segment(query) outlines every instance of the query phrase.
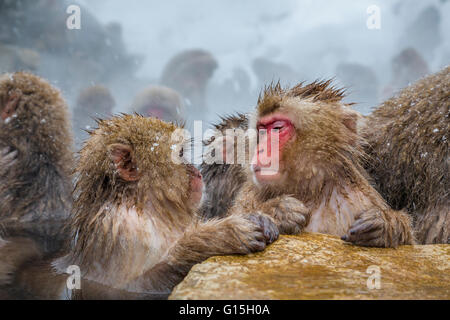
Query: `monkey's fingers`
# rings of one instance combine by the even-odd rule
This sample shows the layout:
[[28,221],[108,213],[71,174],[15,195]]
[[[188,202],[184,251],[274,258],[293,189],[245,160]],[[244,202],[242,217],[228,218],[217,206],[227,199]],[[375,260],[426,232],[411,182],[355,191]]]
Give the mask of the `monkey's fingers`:
[[[255,233],[256,233],[252,242],[255,240],[264,244],[264,248],[267,244],[269,244],[278,239],[279,234],[277,226],[274,223],[271,218],[265,215],[261,214],[250,214],[248,217],[249,220],[254,223],[255,227]],[[256,246],[259,247],[259,245]]]
[[263,229],[263,233],[265,238],[266,244],[270,244],[277,240],[279,236],[279,232],[278,228],[275,224],[269,217],[265,216],[261,216],[262,223]]
[[376,230],[359,234],[352,235],[345,241],[347,241],[359,246],[376,247],[385,247],[384,243],[383,230],[381,229],[376,229]]
[[280,204],[280,209],[285,212],[296,212],[304,214],[307,214],[309,211],[307,207],[299,200],[291,196],[284,196]]
[[306,226],[307,222],[307,217],[302,213],[298,212],[294,212],[291,214],[291,218],[295,223],[296,224],[302,228]]
[[353,225],[349,231],[349,234],[352,235],[360,234],[370,232],[374,230],[381,229],[382,225],[375,220],[367,220],[369,221],[364,221],[361,223]]
[[344,241],[351,242],[355,244],[360,244],[357,242],[366,241],[372,239],[372,237],[379,237],[382,235],[383,227],[382,223],[376,219],[367,219],[369,220],[362,219],[358,219],[350,229],[347,234],[340,238]]
[[274,213],[274,218],[277,223],[280,233],[285,234],[297,234],[301,233],[307,224],[309,217],[310,211],[302,202],[295,198],[290,196],[284,196],[278,206],[275,209]]
[[266,248],[266,244],[264,240],[259,241],[255,240],[251,240],[249,244],[249,249],[251,253],[254,252],[258,252],[262,251]]
[[285,217],[282,219],[277,219],[279,231],[283,234],[293,235],[300,234],[303,230],[306,225],[306,219],[303,215],[299,214],[294,214],[294,213],[287,216],[289,217]]

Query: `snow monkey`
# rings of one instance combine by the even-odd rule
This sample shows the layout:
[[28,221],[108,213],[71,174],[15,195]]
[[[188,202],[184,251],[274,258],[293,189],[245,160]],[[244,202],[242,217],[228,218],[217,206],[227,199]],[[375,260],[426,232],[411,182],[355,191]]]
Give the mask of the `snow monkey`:
[[145,116],[158,118],[165,121],[182,123],[185,117],[185,108],[182,97],[174,90],[170,88],[162,86],[150,86],[139,93],[135,98],[132,104],[132,110],[140,114]]
[[418,242],[423,244],[438,243],[450,243],[450,170],[449,166],[450,112],[450,66],[442,71],[427,77],[404,89],[397,95],[380,106],[363,122],[362,133],[369,143],[367,149],[372,161],[366,163],[368,171],[375,181],[382,195],[394,209],[406,209],[413,216],[416,235]]
[[72,138],[67,106],[58,90],[42,79],[31,74],[20,72],[0,77],[0,84],[0,234],[4,239],[17,236],[31,238],[47,253],[58,251],[63,245],[66,235],[61,229],[70,211],[71,199],[71,187],[70,172],[72,164]]
[[[325,233],[340,236],[344,240],[361,246],[394,247],[414,242],[409,216],[405,212],[392,210],[372,186],[362,165],[364,160],[363,141],[357,134],[357,122],[360,115],[341,102],[344,95],[343,91],[330,86],[331,81],[317,81],[307,85],[300,84],[288,90],[282,89],[279,84],[267,87],[260,97],[255,115],[250,118],[249,127],[260,131],[256,148],[248,172],[248,177],[237,196],[234,205],[230,210],[230,214],[259,212],[270,216],[276,224],[281,234],[296,234],[302,231]],[[274,150],[272,146],[273,139],[277,139],[279,147]],[[274,163],[278,164],[278,170],[273,169]]]
[[[98,126],[80,152],[80,157],[75,172],[74,204],[69,226],[71,231],[72,243],[66,255],[37,264],[24,266],[16,275],[16,286],[26,298],[113,299],[146,298],[165,298],[185,276],[193,265],[215,255],[245,254],[262,250],[278,237],[278,230],[268,217],[256,213],[251,215],[235,214],[220,220],[198,221],[196,214],[201,201],[203,186],[201,174],[192,165],[173,161],[173,150],[178,148],[178,156],[183,157],[184,146],[189,147],[190,140],[174,143],[172,138],[178,127],[160,120],[136,115],[125,115],[106,120],[99,120]],[[81,273],[81,289],[68,290],[66,284],[71,266],[78,266]]]
[[[246,175],[244,167],[240,164],[214,163],[208,164],[204,161],[200,167],[204,182],[206,191],[204,195],[204,199],[200,211],[201,216],[205,219],[217,217],[224,217],[227,213],[241,187],[246,179]],[[230,116],[223,117],[220,123],[214,125],[214,129],[219,131],[222,135],[226,135],[226,131],[232,129],[241,129],[245,132],[248,128],[248,124],[247,115],[243,114],[238,114]],[[203,143],[207,146],[214,146],[215,140],[211,139]]]
[[8,297],[2,287],[11,281],[15,267],[29,260],[53,254],[63,248],[68,235],[62,228],[70,211],[71,199],[71,190],[70,171],[72,163],[72,140],[67,106],[59,92],[46,81],[28,73],[3,74],[0,78],[0,297],[4,298]]
[[116,102],[109,89],[101,85],[93,85],[82,90],[77,98],[76,105],[73,111],[73,125],[77,149],[81,148],[83,141],[89,137],[87,130],[90,130],[95,127],[95,118],[101,118],[110,117],[113,113]]
[[169,60],[161,75],[160,84],[172,88],[181,94],[188,102],[187,111],[190,113],[198,113],[204,112],[206,107],[205,98],[206,90],[208,82],[217,68],[218,63],[211,53],[201,49],[193,49],[180,52]]

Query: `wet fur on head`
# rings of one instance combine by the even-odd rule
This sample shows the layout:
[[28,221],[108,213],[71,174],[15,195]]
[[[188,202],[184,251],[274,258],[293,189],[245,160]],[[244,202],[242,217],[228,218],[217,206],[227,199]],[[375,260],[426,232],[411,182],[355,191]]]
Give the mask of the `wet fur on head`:
[[[279,83],[265,88],[259,99],[256,112],[250,119],[249,127],[255,129],[260,118],[270,114],[280,113],[287,116],[292,122],[295,128],[296,139],[287,142],[283,150],[281,160],[284,164],[282,170],[288,182],[282,181],[284,188],[280,189],[277,184],[266,186],[261,189],[262,198],[274,197],[282,193],[290,193],[300,195],[300,199],[306,203],[319,201],[324,197],[329,197],[334,187],[342,187],[342,181],[346,181],[356,185],[367,185],[362,166],[365,156],[362,148],[364,141],[358,136],[356,126],[359,114],[351,109],[348,105],[344,105],[341,101],[344,96],[344,90],[331,87],[331,80],[317,81],[306,85],[302,83],[290,89],[283,89]],[[286,185],[290,186],[290,190],[286,190]]]
[[345,90],[331,86],[332,80],[321,81],[317,80],[305,86],[303,82],[290,89],[282,89],[280,82],[276,83],[272,83],[264,88],[263,92],[260,95],[258,101],[258,112],[260,116],[263,116],[272,113],[282,106],[280,104],[283,99],[296,97],[302,100],[310,99],[313,102],[317,102],[321,101],[330,103],[339,102],[345,97]]
[[[143,207],[151,202],[152,210],[152,215],[158,215],[158,219],[166,221],[168,225],[176,225],[178,220],[191,219],[194,212],[188,205],[190,192],[189,188],[190,176],[186,166],[173,163],[170,159],[172,150],[171,134],[178,128],[173,124],[167,123],[154,118],[148,118],[138,115],[124,115],[115,117],[110,120],[98,120],[98,129],[89,133],[91,137],[85,144],[80,153],[80,157],[76,170],[76,183],[74,193],[74,200],[73,221],[71,225],[72,234],[76,239],[74,255],[82,258],[91,254],[93,247],[105,248],[105,255],[114,248],[115,243],[94,243],[103,241],[103,236],[114,232],[114,225],[106,226],[101,221],[109,221],[116,223],[115,219],[108,219],[109,210],[107,206],[114,207],[135,208],[138,216],[149,219]],[[110,147],[115,144],[127,145],[131,148],[131,157],[139,176],[137,181],[124,181],[119,175],[111,158]],[[174,215],[176,211],[188,216]]]
[[[19,72],[2,78],[0,82],[0,105],[3,107],[8,100],[10,95],[16,93],[21,94],[20,100],[17,106],[15,119],[0,124],[0,141],[6,141],[7,143],[14,144],[17,149],[27,153],[37,153],[42,154],[48,157],[48,161],[55,164],[66,171],[71,167],[71,157],[70,153],[73,139],[71,134],[68,108],[59,90],[53,87],[46,81],[34,75],[23,72]],[[18,142],[22,143],[25,137],[27,137],[27,150],[21,148]]]

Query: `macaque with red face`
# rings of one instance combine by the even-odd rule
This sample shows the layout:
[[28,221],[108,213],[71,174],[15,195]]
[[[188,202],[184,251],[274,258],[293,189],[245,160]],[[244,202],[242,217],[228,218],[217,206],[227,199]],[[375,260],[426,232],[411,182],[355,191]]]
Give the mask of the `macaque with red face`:
[[[262,250],[278,237],[278,230],[268,217],[257,213],[247,215],[239,214],[231,215],[223,219],[202,222],[196,217],[202,196],[202,178],[198,170],[190,164],[173,160],[174,149],[178,149],[176,157],[183,157],[184,148],[189,147],[190,141],[176,141],[172,139],[178,127],[154,118],[125,115],[107,120],[100,121],[81,151],[75,177],[74,203],[69,225],[72,241],[69,251],[59,258],[27,264],[20,267],[11,286],[20,294],[19,298],[58,299],[112,299],[165,298],[186,275],[193,265],[215,255],[245,254]],[[81,273],[81,289],[66,288],[71,266],[77,266]]]
[[259,137],[248,173],[248,177],[230,210],[230,214],[259,212],[270,216],[276,224],[281,234],[297,234],[303,231],[324,233],[339,236],[344,240],[361,246],[393,247],[414,242],[409,218],[403,211],[393,211],[371,185],[362,166],[365,156],[362,147],[364,143],[357,133],[357,121],[360,115],[341,102],[344,95],[342,91],[330,87],[330,80],[297,86],[284,91],[279,85],[268,87],[259,100],[257,110],[249,122],[249,128],[259,130]]
[[150,86],[139,93],[133,101],[131,109],[139,114],[149,117],[152,117],[160,119],[164,121],[181,123],[184,121],[185,113],[185,108],[182,97],[174,90],[170,88],[162,86]]

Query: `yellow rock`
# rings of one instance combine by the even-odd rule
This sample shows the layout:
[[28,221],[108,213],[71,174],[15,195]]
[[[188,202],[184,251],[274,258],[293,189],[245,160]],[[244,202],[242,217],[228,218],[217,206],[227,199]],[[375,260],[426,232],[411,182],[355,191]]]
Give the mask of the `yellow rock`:
[[299,236],[283,236],[261,253],[243,256],[214,257],[194,267],[184,281],[175,288],[170,299],[191,299],[196,300],[221,299],[225,300],[256,299],[409,299],[450,299],[450,245],[403,246],[397,249],[364,248],[347,244],[336,237],[319,234],[304,234]]

